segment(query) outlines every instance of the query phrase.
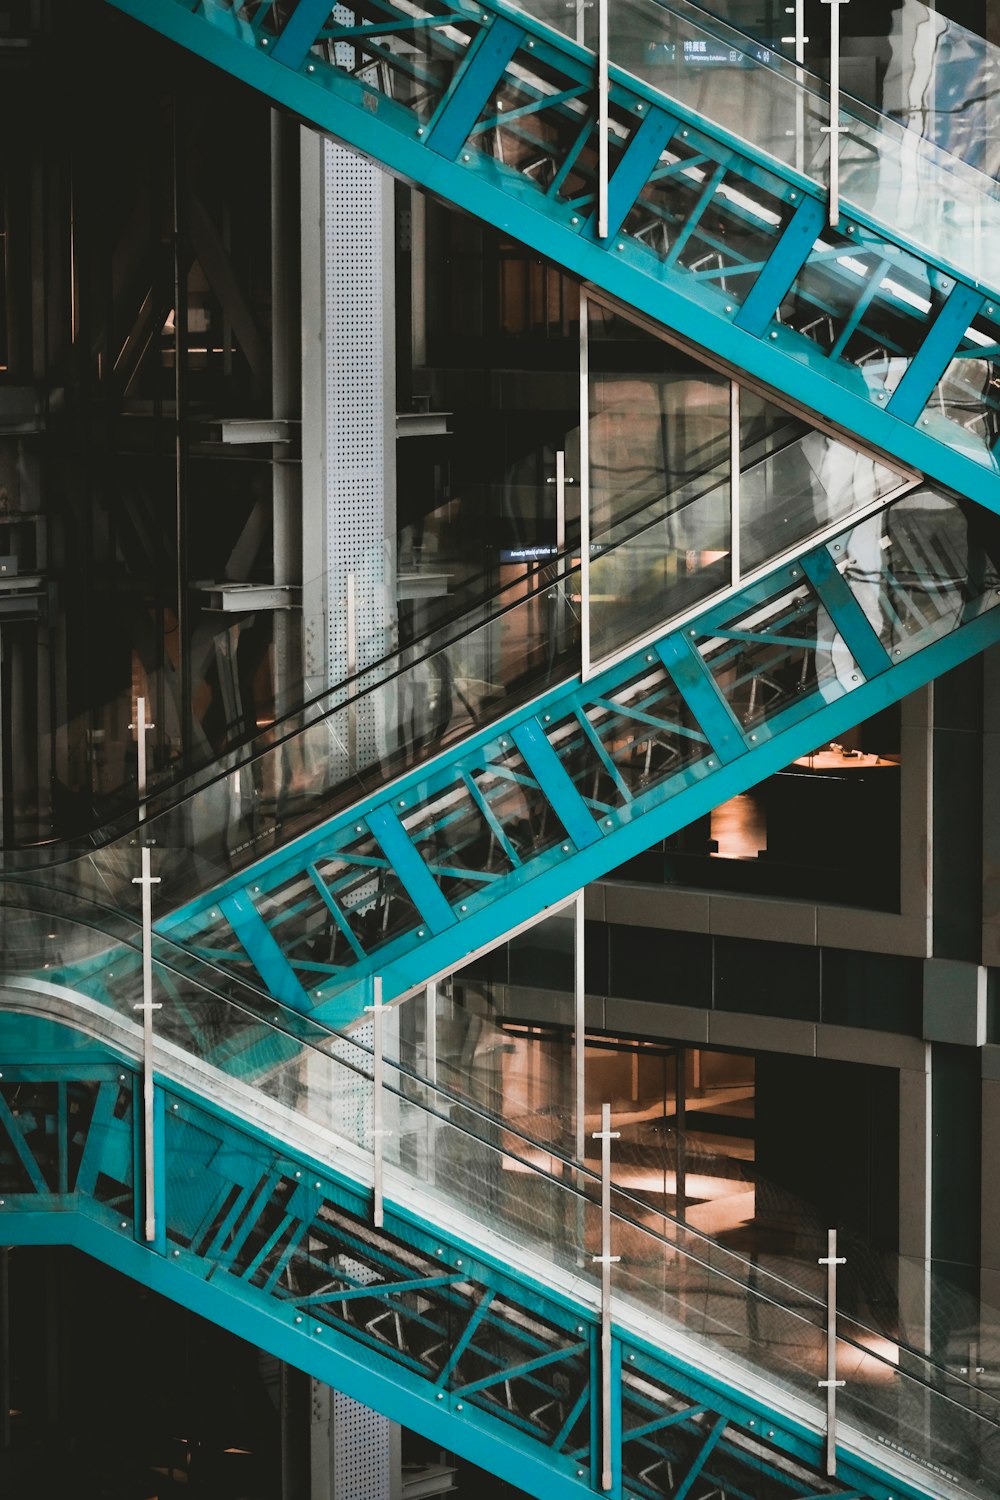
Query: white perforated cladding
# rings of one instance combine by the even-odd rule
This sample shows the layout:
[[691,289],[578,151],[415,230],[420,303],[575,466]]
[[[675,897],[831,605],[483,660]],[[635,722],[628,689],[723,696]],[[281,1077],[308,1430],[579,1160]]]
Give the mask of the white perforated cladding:
[[[355,50],[353,44],[349,42],[339,42],[334,44],[335,64],[349,71],[353,68]],[[335,27],[349,27],[354,25],[356,20],[355,13],[344,5],[334,5],[332,20]]]
[[[310,1086],[329,1094],[330,1123],[333,1128],[341,1128],[348,1137],[370,1151],[372,1144],[373,1111],[371,1082],[357,1070],[366,1066],[353,1044],[353,1040],[370,1049],[373,1043],[373,1022],[368,1017],[351,1027],[351,1040],[346,1037],[333,1039],[329,1047],[330,1055],[344,1059],[352,1066],[332,1068],[321,1052],[313,1054],[307,1066],[310,1070]],[[370,1060],[366,1067],[370,1073]]]
[[[330,682],[342,681],[347,667],[346,578],[351,571],[356,575],[358,667],[380,660],[387,648],[386,488],[387,477],[386,424],[387,377],[393,373],[386,363],[383,258],[384,223],[382,181],[378,168],[328,139],[323,145],[325,274],[326,574],[328,580],[327,657]],[[362,765],[376,755],[376,716],[362,707],[358,715],[358,752]]]
[[333,1494],[330,1500],[389,1500],[391,1489],[391,1424],[387,1419],[339,1392],[335,1392],[333,1402],[334,1430],[333,1477]]

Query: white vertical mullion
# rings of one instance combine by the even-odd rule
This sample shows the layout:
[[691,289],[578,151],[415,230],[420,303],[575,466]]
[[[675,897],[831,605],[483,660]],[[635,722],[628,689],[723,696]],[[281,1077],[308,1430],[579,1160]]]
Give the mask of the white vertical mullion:
[[598,0],[598,51],[597,55],[598,73],[598,213],[597,232],[599,240],[608,238],[609,120],[609,88],[608,65],[609,28],[608,23],[608,0]]
[[436,980],[429,980],[424,991],[425,999],[425,1070],[429,1082],[436,1087],[438,1062],[437,1055],[437,1007],[438,985]]
[[840,178],[839,135],[841,131],[839,119],[841,85],[840,30],[840,6],[850,0],[822,0],[830,9],[830,43],[829,124],[825,129],[829,136],[829,211],[828,218],[830,226],[836,228],[840,217]]
[[805,59],[804,0],[795,0],[795,60],[799,66],[796,77],[796,169],[800,172],[804,172],[805,156],[805,75],[801,69]]
[[736,381],[730,381],[730,469],[731,583],[734,588],[739,584],[741,573],[740,534],[740,478],[741,439],[740,424],[740,387]]
[[[142,1000],[135,1008],[143,1013],[143,1072],[142,1076],[144,1239],[150,1244],[157,1239],[156,1199],[155,1085],[153,1063],[153,1015],[158,1006],[153,999],[152,956],[152,886],[160,881],[151,874],[151,849],[148,841],[140,834],[140,875],[131,882],[141,886]],[[136,699],[134,723],[137,737],[137,770],[140,824],[146,819],[145,799],[147,792],[147,756],[146,733],[153,726],[147,721],[145,696]]]
[[580,470],[579,481],[580,513],[581,680],[586,680],[591,672],[590,598],[590,462],[589,451],[590,423],[589,374],[589,315],[587,294],[581,290],[580,313]]
[[556,549],[558,554],[562,554],[566,547],[566,497],[565,450],[559,449],[555,455],[556,473],[555,477],[556,497]]
[[574,911],[574,952],[575,956],[574,973],[574,1085],[575,1101],[576,1157],[581,1164],[586,1160],[586,1137],[585,1048],[586,1036],[585,1003],[586,987],[584,949],[585,933],[584,906],[584,890],[577,893]]
[[382,1021],[383,1013],[383,994],[382,975],[376,974],[373,978],[373,1004],[369,1007],[373,1020],[373,1210],[372,1222],[375,1228],[382,1228],[384,1223],[384,1138],[383,1085],[384,1081]]
[[615,1456],[612,1439],[613,1427],[611,1404],[612,1396],[614,1343],[612,1327],[612,1267],[621,1257],[612,1254],[611,1178],[611,1140],[619,1138],[619,1133],[611,1130],[610,1103],[602,1104],[601,1130],[592,1136],[601,1142],[601,1253],[591,1260],[601,1266],[600,1401],[600,1489],[607,1493],[614,1488],[616,1473]]

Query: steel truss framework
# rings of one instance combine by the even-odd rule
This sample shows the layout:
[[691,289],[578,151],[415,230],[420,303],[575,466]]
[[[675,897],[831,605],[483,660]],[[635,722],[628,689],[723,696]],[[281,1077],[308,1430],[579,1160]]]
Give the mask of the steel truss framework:
[[[618,67],[610,67],[608,238],[596,236],[598,71],[594,54],[501,0],[364,0],[333,12],[327,0],[110,0],[118,6],[401,174],[495,224],[590,283],[648,314],[706,353],[795,396],[813,412],[984,504],[1000,508],[996,445],[1000,424],[995,367],[1000,344],[1000,298],[863,212],[847,207],[835,229],[826,225],[825,189],[749,141],[734,137]],[[841,149],[864,157],[871,147],[861,133]],[[845,172],[841,193],[850,199],[850,172]]]
[[[159,1238],[144,1246],[136,1186],[142,1149],[139,1076],[130,1064],[50,1023],[40,1048],[38,1024],[8,1011],[0,1023],[5,1058],[0,1094],[0,1235],[4,1244],[63,1243],[77,1246],[386,1413],[425,1431],[539,1496],[569,1496],[599,1489],[600,1322],[592,1304],[544,1291],[508,1267],[403,1211],[389,1209],[382,1230],[370,1227],[370,1193],[342,1175],[281,1147],[253,1128],[162,1079],[157,1080]],[[838,1482],[819,1479],[820,1438],[616,1328],[612,1364],[613,1496],[649,1500],[786,1500],[926,1499],[896,1476],[889,1482],[855,1460],[842,1460]]]
[[[314,807],[309,831],[159,920],[159,958],[204,966],[209,989],[226,979],[249,985],[339,1028],[359,1019],[377,971],[387,1000],[406,993],[728,799],[1000,638],[999,550],[992,516],[922,492],[906,498],[587,680],[573,679],[325,821]],[[57,981],[121,1010],[131,1008],[138,952],[109,946],[78,962],[71,946],[60,965],[43,941],[5,968]],[[181,821],[158,828],[159,866],[167,876],[199,834]],[[50,894],[25,897],[9,890],[4,900],[49,910]]]

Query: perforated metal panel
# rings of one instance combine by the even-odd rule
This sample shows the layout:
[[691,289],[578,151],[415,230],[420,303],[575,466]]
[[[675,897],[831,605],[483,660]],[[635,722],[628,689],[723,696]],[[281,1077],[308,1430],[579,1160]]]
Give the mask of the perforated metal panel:
[[333,1487],[331,1500],[389,1500],[391,1489],[391,1424],[387,1419],[337,1391],[333,1399]]
[[[353,44],[349,42],[336,42],[334,46],[334,52],[335,62],[338,67],[350,69],[354,66],[355,50]],[[353,26],[356,21],[355,12],[343,5],[335,5],[333,9],[332,22],[335,27],[344,27]]]
[[[373,1112],[371,1081],[355,1070],[366,1065],[351,1041],[346,1037],[332,1039],[328,1051],[334,1058],[342,1058],[349,1063],[349,1067],[332,1069],[321,1054],[311,1057],[307,1066],[310,1071],[310,1087],[320,1087],[328,1098],[332,1121],[345,1121],[349,1136],[369,1149],[372,1143]],[[363,1046],[371,1049],[373,1042],[373,1023],[369,1017],[356,1023],[351,1030],[351,1037]]]
[[[387,537],[394,533],[394,387],[391,274],[387,274],[387,235],[392,236],[385,177],[374,165],[331,141],[323,142],[325,456],[325,569],[328,591],[326,648],[328,679],[333,685],[346,675],[348,662],[346,591],[348,574],[355,574],[357,607],[357,665],[364,668],[385,654],[391,617],[388,592]],[[375,716],[361,711],[358,724],[358,752],[363,764],[375,755]]]
[[311,1495],[329,1500],[390,1500],[400,1492],[398,1428],[387,1419],[318,1381],[311,1383]]

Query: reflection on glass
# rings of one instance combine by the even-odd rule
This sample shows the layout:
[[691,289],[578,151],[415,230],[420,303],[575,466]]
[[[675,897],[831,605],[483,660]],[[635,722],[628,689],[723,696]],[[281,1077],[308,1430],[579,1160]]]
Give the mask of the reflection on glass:
[[591,316],[590,381],[591,654],[600,657],[730,582],[729,383],[623,318],[594,305]]
[[[447,27],[414,27],[407,11],[401,15],[398,30],[394,30],[381,11],[364,0],[354,0],[349,16],[339,17],[339,26],[347,30],[347,37],[329,40],[326,33],[338,27],[337,18],[315,43],[309,56],[313,71],[330,68],[348,71],[372,94],[383,93],[414,112],[421,121],[429,119],[464,58],[464,51],[479,33],[481,22],[455,14],[450,16]],[[275,7],[257,21],[280,28],[281,7]],[[364,24],[378,21],[380,30],[372,36],[365,33]],[[238,9],[246,13],[256,8],[247,0],[243,0]],[[252,31],[247,39],[254,45],[256,38]]]
[[1000,176],[1000,146],[994,125],[1000,92],[1000,48],[921,0],[905,0],[891,12],[888,44],[890,55],[880,93],[870,101],[901,120],[909,130],[927,137],[948,154],[994,179]]
[[[797,115],[794,70],[769,48],[757,46],[716,18],[684,0],[668,5],[652,0],[616,0],[609,8],[609,50],[612,61],[707,119],[739,136],[750,136],[760,148],[793,165],[795,160]],[[596,15],[590,6],[562,5],[559,0],[523,0],[521,8],[596,49]],[[823,134],[825,85],[810,79],[809,108],[799,126],[808,143],[807,160],[818,162],[826,148]]]
[[[592,302],[590,318],[590,382],[591,650],[595,658],[606,656],[732,582],[729,383],[620,315]],[[753,391],[739,387],[740,573],[742,577],[852,513],[873,505],[899,488],[904,478],[890,466],[812,427]]]
[[[230,1233],[213,1269],[222,1286],[229,1277],[260,1315],[284,1318],[306,1309],[316,1335],[328,1329],[380,1348],[380,1358],[404,1366],[410,1381],[457,1394],[514,1434],[585,1463],[596,1404],[590,1372],[597,1336],[593,1302],[598,1221],[593,1204],[571,1186],[548,1177],[443,1115],[433,1161],[418,1148],[438,1099],[420,1103],[386,1089],[395,1129],[386,1144],[389,1192],[404,1191],[420,1233],[373,1232],[364,1205],[372,1136],[365,1119],[370,1087],[363,1059],[325,1056],[318,1041],[312,1053],[282,1046],[287,1088],[260,1101],[282,1145],[253,1137],[244,1123],[248,1091],[209,1064],[195,1064],[195,1081],[213,1089],[214,1112],[195,1096],[164,1118],[163,1220],[172,1255],[190,1251],[194,1267],[206,1256],[206,1230],[246,1193],[244,1152],[263,1164],[240,1232]],[[821,1304],[719,1247],[681,1230],[675,1240],[614,1213],[616,1319],[629,1352],[623,1364],[624,1465],[665,1468],[682,1456],[687,1474],[703,1451],[702,1410],[678,1399],[675,1372],[661,1354],[677,1331],[731,1361],[713,1369],[722,1381],[762,1368],[781,1387],[822,1407],[815,1382],[824,1354]],[[961,1474],[978,1462],[990,1477],[989,1423],[961,1411],[946,1422],[932,1382],[942,1374],[918,1355],[911,1372],[876,1346],[869,1366],[861,1340],[844,1339],[842,1368],[852,1373],[844,1415],[868,1434],[879,1432],[921,1454],[946,1459],[954,1449]],[[796,1461],[754,1440],[721,1445],[703,1479],[764,1500],[777,1500],[776,1474],[791,1478],[797,1495],[808,1481]],[[1,1090],[9,1107],[21,1099],[24,1131],[51,1191],[64,1190],[52,1141],[65,1139],[64,1086],[45,1079]],[[108,1175],[98,1188],[80,1179],[79,1192],[131,1217],[131,1152],[104,1151],[99,1133],[87,1145]],[[81,1137],[96,1126],[98,1089],[72,1074],[67,1097]],[[304,1193],[290,1174],[315,1156],[320,1141],[336,1152],[339,1182],[321,1174]],[[127,1143],[136,1122],[128,1081],[100,1086]],[[489,1276],[474,1258],[459,1277],[446,1274],[463,1238],[493,1251]],[[4,1162],[3,1191],[25,1193],[23,1162]],[[645,1320],[640,1344],[631,1326],[633,1309],[667,1322],[665,1328]],[[435,1224],[444,1238],[435,1250],[425,1240]],[[757,1459],[767,1459],[763,1489],[755,1480]],[[395,1284],[404,1290],[387,1306],[384,1291]],[[566,1314],[587,1307],[583,1324]]]
[[551,1164],[529,1142],[572,1156],[575,1148],[571,1039],[574,1013],[574,912],[571,906],[549,916],[438,981],[400,1009],[399,1061],[485,1113],[500,1125],[528,1139],[504,1138],[510,1150],[548,1168]]
[[711,755],[711,747],[669,673],[654,658],[637,674],[615,687],[601,703],[588,707],[586,714],[572,713],[554,722],[547,735],[563,766],[597,821],[613,808],[618,809],[657,786],[672,782],[678,787],[686,770]]
[[[875,458],[785,415],[783,433],[777,421],[766,422],[768,402],[749,391],[741,390],[741,433],[740,542],[741,571],[746,574],[832,523],[883,498],[902,483],[898,473]],[[754,439],[763,427],[768,431],[766,456],[757,462],[746,462],[754,450]]]
[[923,487],[889,509],[858,526],[844,538],[844,574],[893,660],[901,658],[955,629],[995,603],[1000,579],[991,542],[993,519],[975,506],[965,506]]
[[[1000,230],[1000,190],[980,168],[993,161],[982,145],[989,106],[979,104],[996,92],[995,48],[989,56],[946,33],[933,12],[900,17],[900,36],[894,40],[895,76],[888,82],[893,111],[908,115],[918,97],[917,130],[844,95],[839,116],[842,198],[979,279],[979,245]],[[749,38],[687,0],[617,0],[610,8],[609,48],[612,61],[701,117],[787,166],[796,167],[822,186],[828,181],[830,105],[828,83],[766,46]],[[965,102],[971,97],[965,85],[972,75],[976,81],[967,129],[936,131],[955,155],[925,135],[928,107],[938,113],[943,78],[932,83],[940,47],[950,85]],[[584,9],[582,32],[573,6],[561,7],[552,0],[524,0],[522,8],[596,49],[596,16]],[[913,75],[904,82],[898,74],[910,69]]]
[[[753,1208],[739,1181],[751,1162],[754,1080],[745,1063],[692,1052],[674,1072],[651,1077],[638,1049],[623,1062],[620,1052],[590,1060],[591,1083],[626,1128],[615,1147],[615,1295],[806,1394],[822,1349],[821,1271],[816,1262],[817,1221],[780,1187],[776,1193],[753,1172]],[[545,1255],[551,1269],[580,1274],[579,1251],[596,1247],[595,1180],[550,1143],[533,1140],[509,1121],[507,1105],[491,1120],[474,1098],[482,1068],[529,1117],[544,1098],[558,1097],[563,1060],[541,1057],[549,1042],[532,1038],[532,1018],[547,1004],[555,1025],[565,1024],[568,938],[553,932],[529,935],[521,953],[511,950],[498,976],[482,973],[505,1014],[466,1013],[451,1048],[471,1086],[467,1101],[390,1061],[383,1103],[388,1195],[403,1193],[411,1211],[475,1239],[484,1229],[510,1245],[512,1267],[524,1249]],[[364,1041],[332,1037],[313,1021],[232,983],[228,999],[204,986],[212,970],[193,959],[180,971],[168,960],[154,965],[157,1033],[187,1054],[185,1080],[197,1090],[198,1070],[214,1105],[241,1120],[249,1108],[267,1110],[268,1130],[315,1155],[335,1151],[339,1171],[364,1176],[368,1163],[344,1146],[374,1149],[371,1054]],[[898,1358],[910,1307],[925,1307],[927,1285],[914,1303],[904,1282],[908,1268],[867,1255],[860,1244],[851,1247],[851,1283],[845,1283],[844,1361],[855,1377],[843,1411],[854,1422],[928,1443],[962,1472],[967,1458],[986,1462],[967,1395],[951,1386],[947,1371],[913,1350]],[[929,1284],[944,1358],[953,1353],[957,1320],[980,1312],[934,1279]],[[176,1180],[181,1193],[166,1208],[178,1243],[191,1244],[188,1198],[204,1188],[189,1156],[180,1155]],[[949,1422],[911,1423],[910,1396],[929,1402],[941,1389],[960,1398]],[[131,991],[126,983],[111,1001],[121,1019],[124,1052],[136,1045]],[[752,1223],[779,1237],[751,1266],[743,1234]],[[128,972],[139,953],[105,933],[96,935]],[[230,1171],[234,1154],[212,1152],[204,1171]],[[58,942],[71,923],[60,914],[50,929]],[[388,1020],[388,1055],[394,1057],[396,1010]],[[666,1124],[666,1134],[643,1138],[654,1117]],[[687,1209],[687,1224],[671,1216],[670,1197]],[[974,1391],[983,1411],[996,1407],[988,1392]],[[696,1227],[703,1217],[714,1222],[715,1239]],[[954,1446],[955,1421],[971,1447]],[[444,1028],[435,1028],[435,1040],[448,1047]],[[756,1322],[759,1297],[767,1330]],[[915,1340],[927,1330],[919,1312]],[[673,1090],[674,1111],[662,1104]],[[683,1126],[685,1141],[669,1140]]]
[[953,445],[975,454],[977,448],[986,450],[996,463],[1000,432],[1000,361],[996,358],[1000,345],[1000,321],[980,315],[971,325],[964,340],[961,355],[951,360],[929,401],[926,410],[927,421],[937,423],[944,417],[951,425],[949,438]]
[[827,696],[838,696],[837,688],[859,681],[852,657],[833,626],[830,616],[809,584],[802,580],[775,598],[750,608],[700,644],[699,649],[719,688],[742,724],[748,728],[763,723],[818,688]]

